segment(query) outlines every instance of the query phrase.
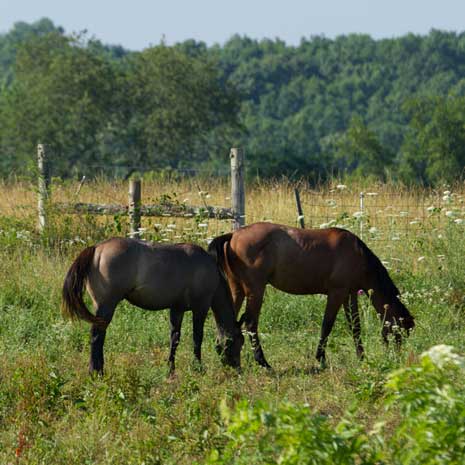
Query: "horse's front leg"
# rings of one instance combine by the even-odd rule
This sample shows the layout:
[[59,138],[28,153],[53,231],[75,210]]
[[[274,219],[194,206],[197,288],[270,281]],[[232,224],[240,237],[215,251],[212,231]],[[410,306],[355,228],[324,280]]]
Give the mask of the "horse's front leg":
[[91,347],[90,352],[89,373],[92,374],[96,373],[103,376],[104,360],[103,348],[106,334],[106,330],[112,318],[114,312],[115,306],[102,306],[97,308],[96,315],[98,317],[102,320],[102,324],[93,324],[90,333],[90,345]]
[[194,353],[195,357],[200,364],[201,361],[201,348],[203,340],[204,328],[205,321],[208,313],[208,307],[204,308],[193,310],[193,331]]
[[325,351],[328,338],[333,326],[338,312],[341,306],[347,298],[348,291],[345,289],[334,289],[329,292],[325,312],[322,324],[321,333],[316,355],[317,360],[319,361],[322,367],[326,367],[326,356]]
[[269,369],[271,368],[265,358],[258,334],[258,322],[264,295],[264,287],[263,289],[247,294],[247,300],[246,309],[239,322],[240,326],[244,321],[251,342],[255,360],[259,365]]
[[181,327],[184,314],[184,309],[176,309],[172,308],[170,311],[170,325],[171,329],[170,342],[170,352],[168,361],[169,363],[169,370],[170,376],[174,374],[175,368],[175,356],[176,350],[179,344],[181,333]]

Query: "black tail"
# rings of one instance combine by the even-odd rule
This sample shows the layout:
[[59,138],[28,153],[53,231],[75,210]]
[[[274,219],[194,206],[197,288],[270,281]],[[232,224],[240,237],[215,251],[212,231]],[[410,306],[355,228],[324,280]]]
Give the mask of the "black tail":
[[233,233],[229,233],[217,237],[209,244],[208,249],[209,254],[215,259],[219,268],[221,274],[223,278],[227,280],[226,273],[226,260],[224,248],[224,244],[230,242],[232,237]]
[[78,318],[93,324],[100,324],[101,320],[91,313],[90,313],[83,300],[84,285],[89,273],[92,263],[95,251],[95,246],[91,246],[82,251],[71,266],[65,278],[62,291],[62,313],[72,318]]

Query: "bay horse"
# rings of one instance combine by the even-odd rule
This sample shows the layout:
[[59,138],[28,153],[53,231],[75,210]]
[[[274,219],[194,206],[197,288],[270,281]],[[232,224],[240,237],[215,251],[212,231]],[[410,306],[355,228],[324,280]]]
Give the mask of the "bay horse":
[[325,347],[339,309],[343,306],[354,340],[357,354],[361,359],[364,353],[356,294],[361,290],[368,294],[383,323],[382,335],[386,343],[389,332],[393,332],[399,345],[401,335],[393,328],[403,328],[408,333],[414,326],[414,318],[398,298],[399,292],[382,263],[360,238],[351,232],[339,228],[317,229],[300,229],[261,221],[216,238],[209,245],[209,252],[216,257],[230,285],[237,317],[245,297],[247,298],[245,311],[239,321],[239,325],[245,324],[250,337],[255,359],[262,366],[271,368],[264,356],[258,335],[258,322],[266,285],[270,284],[281,291],[293,294],[324,294],[328,295],[316,357],[321,364],[325,366]]
[[[204,324],[209,308],[212,308],[219,334],[219,343],[217,349],[226,364],[235,367],[240,367],[240,353],[244,340],[235,318],[230,290],[214,259],[201,247],[191,244],[154,244],[135,239],[123,238],[113,238],[83,250],[71,266],[65,278],[62,291],[62,309],[65,314],[91,323],[91,342],[89,372],[102,374],[104,363],[103,348],[107,328],[111,321],[117,304],[124,299],[141,308],[151,310],[169,309],[171,331],[169,360],[170,374],[175,372],[175,353],[180,340],[183,313],[189,309],[193,311],[193,336],[195,357],[200,363]],[[95,315],[88,310],[83,299],[84,285],[88,291],[95,309]]]

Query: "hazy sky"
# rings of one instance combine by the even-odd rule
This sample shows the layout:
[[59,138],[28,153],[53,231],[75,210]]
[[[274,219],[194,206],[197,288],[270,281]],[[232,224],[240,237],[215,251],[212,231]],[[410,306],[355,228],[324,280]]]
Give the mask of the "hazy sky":
[[47,16],[57,25],[63,26],[68,34],[87,29],[91,35],[109,44],[119,44],[130,49],[142,49],[152,44],[157,44],[163,36],[168,44],[192,38],[203,41],[210,45],[214,43],[223,43],[235,33],[259,39],[280,37],[289,44],[298,44],[301,38],[322,34],[329,37],[355,32],[368,33],[375,38],[399,36],[409,32],[427,34],[432,28],[459,31],[465,30],[465,0],[292,0],[134,0],[0,0],[0,33],[5,33],[18,21],[32,22]]

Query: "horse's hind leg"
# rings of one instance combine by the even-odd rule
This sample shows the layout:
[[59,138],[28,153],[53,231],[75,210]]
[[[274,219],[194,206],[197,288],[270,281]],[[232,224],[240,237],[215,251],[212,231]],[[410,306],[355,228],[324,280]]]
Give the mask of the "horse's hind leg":
[[184,314],[184,309],[180,309],[170,308],[170,324],[171,328],[170,345],[170,352],[168,361],[170,370],[170,375],[174,374],[175,368],[175,356],[176,350],[179,344],[181,333],[181,327]]
[[333,326],[340,307],[347,298],[348,291],[345,289],[334,289],[329,292],[324,316],[322,326],[320,339],[317,350],[316,357],[323,367],[326,363],[325,350],[328,338]]
[[364,350],[361,338],[361,325],[359,311],[358,306],[357,293],[353,292],[344,303],[344,307],[345,313],[346,318],[353,336],[357,355],[362,360],[364,355]]
[[232,280],[228,280],[230,286],[234,309],[236,320],[239,313],[245,297],[245,294],[243,289],[239,281]]
[[271,367],[266,360],[261,345],[258,334],[258,322],[264,294],[264,288],[256,292],[250,293],[247,297],[247,301],[245,313],[242,316],[240,322],[245,322],[246,328],[248,332],[252,346],[254,357],[258,364],[266,368],[271,368]]
[[93,324],[91,328],[90,344],[91,346],[90,354],[89,371],[91,374],[96,373],[102,376],[103,372],[104,362],[103,348],[106,334],[106,330],[112,319],[116,305],[114,304],[109,304],[105,305],[99,305],[96,311],[96,316],[102,319],[103,323],[101,324]]

